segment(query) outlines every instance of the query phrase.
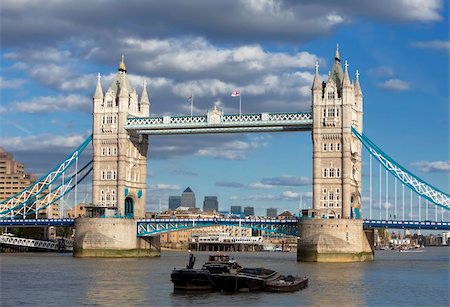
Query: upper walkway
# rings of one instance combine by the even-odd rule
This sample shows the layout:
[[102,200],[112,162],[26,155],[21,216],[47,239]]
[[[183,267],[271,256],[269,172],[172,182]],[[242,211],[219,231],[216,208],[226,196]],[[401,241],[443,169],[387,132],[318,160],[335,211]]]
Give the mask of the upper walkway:
[[216,133],[257,132],[308,131],[312,129],[312,117],[311,113],[267,113],[253,114],[225,115],[217,109],[213,109],[205,116],[168,116],[140,118],[129,117],[126,124],[125,129],[129,131],[133,131],[139,134],[159,135],[178,134],[193,134]]

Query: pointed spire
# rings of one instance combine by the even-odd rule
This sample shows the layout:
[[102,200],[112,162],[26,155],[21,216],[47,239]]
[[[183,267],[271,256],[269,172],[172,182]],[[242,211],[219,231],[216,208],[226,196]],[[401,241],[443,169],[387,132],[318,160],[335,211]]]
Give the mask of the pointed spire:
[[119,91],[118,95],[119,97],[128,98],[129,93],[126,85],[125,74],[122,74],[121,77]]
[[121,71],[126,72],[126,66],[124,60],[124,55],[122,54],[121,58],[121,62],[120,62],[118,70]]
[[348,66],[349,66],[347,61],[346,59],[344,66],[345,67],[344,72],[343,83],[343,87],[346,87],[351,86],[350,77],[349,79],[348,70]]
[[318,70],[319,66],[318,62],[316,60],[315,69],[315,74],[313,82],[312,89],[320,89],[321,87],[320,79],[319,78],[319,74]]
[[356,70],[356,74],[355,87],[355,94],[359,96],[362,96],[362,93],[359,81],[359,75],[360,75],[358,70]]
[[339,45],[337,42],[335,56],[335,60],[339,61],[340,62],[339,46]]
[[101,77],[100,73],[98,73],[97,80],[97,85],[95,90],[94,97],[92,98],[99,99],[103,99],[104,95],[103,94],[101,83]]
[[140,105],[142,106],[144,104],[149,104],[149,100],[147,92],[147,87],[146,89],[147,83],[146,85],[146,80],[144,79],[143,83],[143,87],[140,100]]

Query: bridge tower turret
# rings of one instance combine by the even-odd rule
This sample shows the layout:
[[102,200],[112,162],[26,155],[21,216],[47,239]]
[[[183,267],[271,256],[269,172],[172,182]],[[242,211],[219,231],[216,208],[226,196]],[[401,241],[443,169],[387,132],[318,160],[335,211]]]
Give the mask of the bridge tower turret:
[[361,144],[352,134],[352,126],[362,133],[362,96],[358,76],[355,85],[350,79],[348,73],[348,65],[345,61],[345,68],[342,72],[339,50],[337,48],[332,70],[326,83],[320,83],[317,64],[312,89],[312,102],[313,124],[312,134],[313,144],[313,207],[315,214],[323,218],[361,218]]
[[316,71],[312,87],[312,109],[313,125],[312,130],[313,152],[313,209],[308,210],[308,216],[313,218],[303,218],[299,220],[298,226],[299,230],[298,234],[297,259],[301,261],[336,262],[345,262],[373,260],[373,240],[373,231],[364,231],[361,213],[361,144],[352,133],[352,127],[362,133],[362,95],[358,74],[354,84],[349,78],[347,61],[343,72],[341,65],[339,50],[336,49],[333,67],[326,82],[320,82],[318,67],[316,63]]
[[127,216],[138,218],[145,218],[146,180],[146,170],[148,142],[148,136],[130,134],[124,129],[128,116],[141,117],[148,117],[150,106],[145,81],[140,101],[135,89],[132,89],[128,78],[123,55],[117,73],[109,89],[103,94],[100,77],[98,78],[97,85],[93,99],[93,132],[94,164],[92,186],[92,201],[94,206],[99,214]]

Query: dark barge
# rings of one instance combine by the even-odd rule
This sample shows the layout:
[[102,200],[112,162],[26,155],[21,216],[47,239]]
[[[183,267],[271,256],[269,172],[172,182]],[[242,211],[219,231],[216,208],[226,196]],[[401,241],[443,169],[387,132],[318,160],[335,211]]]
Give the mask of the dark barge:
[[174,291],[208,291],[231,292],[250,292],[257,291],[280,292],[288,292],[297,291],[308,286],[308,279],[282,275],[274,270],[263,268],[242,268],[240,265],[227,255],[218,254],[209,256],[209,260],[205,263],[201,269],[194,269],[195,257],[191,253],[187,269],[174,269],[171,275],[171,280],[174,285]]

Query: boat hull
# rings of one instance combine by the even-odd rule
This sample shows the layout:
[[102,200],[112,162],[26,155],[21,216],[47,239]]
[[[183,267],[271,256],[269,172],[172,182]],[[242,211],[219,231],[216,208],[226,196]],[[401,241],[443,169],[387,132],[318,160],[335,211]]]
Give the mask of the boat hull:
[[307,287],[308,285],[308,280],[306,277],[301,279],[297,278],[291,281],[288,281],[284,279],[275,280],[275,281],[266,282],[264,286],[264,291],[271,292],[291,292],[298,291]]
[[210,291],[215,290],[214,284],[212,283],[210,271],[204,270],[182,269],[179,270],[174,270],[171,275],[171,280],[174,285],[174,290],[187,291]]

